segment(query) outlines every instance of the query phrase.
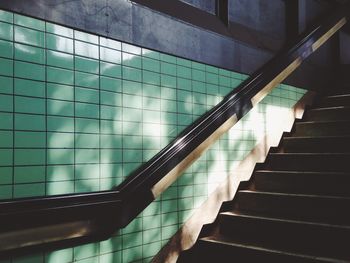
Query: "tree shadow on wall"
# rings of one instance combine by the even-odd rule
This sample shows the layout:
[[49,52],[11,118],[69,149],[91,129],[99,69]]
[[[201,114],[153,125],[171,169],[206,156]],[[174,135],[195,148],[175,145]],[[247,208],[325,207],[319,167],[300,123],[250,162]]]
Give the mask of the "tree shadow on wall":
[[[47,143],[48,170],[46,186],[47,194],[58,194],[76,192],[87,192],[110,189],[121,182],[137,167],[148,160],[178,135],[181,131],[209,108],[206,102],[197,101],[197,97],[191,88],[182,93],[182,100],[178,101],[179,93],[173,93],[163,96],[163,87],[156,83],[143,84],[124,80],[122,91],[98,90],[98,101],[101,101],[102,93],[110,99],[100,107],[96,101],[96,92],[90,92],[80,100],[55,100],[63,102],[58,104],[47,103],[47,110],[51,112],[50,116],[62,121],[56,123],[55,129],[49,131]],[[243,125],[241,129],[224,136],[215,144],[154,202],[125,228],[117,232],[108,240],[53,252],[13,260],[13,262],[34,262],[61,263],[81,260],[91,262],[148,262],[192,214],[194,209],[200,206],[216,186],[228,176],[233,167],[232,163],[241,161],[258,140],[252,131],[247,138],[245,131],[250,130]],[[66,130],[70,122],[74,122],[74,130]],[[81,91],[97,91],[86,87],[80,87]],[[139,86],[139,92],[131,92],[127,90],[135,90],[134,85]],[[75,102],[74,111],[67,115]],[[97,109],[98,115],[93,109]],[[176,104],[174,111],[174,100]]]

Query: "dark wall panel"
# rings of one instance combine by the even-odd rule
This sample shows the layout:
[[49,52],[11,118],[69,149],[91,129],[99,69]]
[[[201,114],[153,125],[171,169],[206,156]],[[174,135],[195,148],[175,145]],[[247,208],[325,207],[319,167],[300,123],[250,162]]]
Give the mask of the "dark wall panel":
[[285,39],[285,4],[283,0],[275,0],[271,1],[261,0],[230,0],[229,3],[229,20],[232,22],[242,24],[258,31],[269,35],[270,37],[278,39]]
[[[292,76],[287,79],[287,81],[297,86],[303,86],[313,90],[325,90],[329,88],[335,77],[338,66],[338,50],[339,46],[336,37],[333,37],[311,56],[307,60]],[[298,0],[299,14],[298,20],[299,22],[298,28],[300,34],[309,28],[323,16],[327,14],[333,8],[329,1],[307,0]],[[335,0],[333,4],[336,4]]]
[[350,64],[350,34],[346,32],[341,32],[340,35],[340,60],[341,64]]
[[332,52],[328,49],[332,49],[331,44],[321,47],[314,55],[309,57],[286,81],[288,83],[300,87],[306,87],[310,90],[322,91],[330,88],[335,72],[333,57],[328,54]]
[[309,26],[313,24],[314,21],[322,15],[329,11],[331,6],[330,5],[327,1],[307,0],[297,0],[299,1],[298,6],[299,4],[299,33],[301,33],[305,31]]
[[349,82],[350,84],[350,34],[349,30],[346,30],[346,32],[341,32],[339,37],[340,39],[340,55],[339,53],[340,61],[340,66],[338,76],[338,86],[341,88],[345,88],[349,89],[350,87]]
[[208,12],[212,14],[215,14],[215,0],[179,0],[181,1],[191,5],[200,9],[204,11]]

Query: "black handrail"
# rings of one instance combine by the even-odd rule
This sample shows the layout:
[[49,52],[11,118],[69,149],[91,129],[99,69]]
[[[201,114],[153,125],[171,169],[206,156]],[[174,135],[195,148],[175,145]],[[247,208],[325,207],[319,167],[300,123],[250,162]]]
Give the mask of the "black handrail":
[[53,249],[106,239],[118,229],[126,226],[129,222],[155,199],[154,188],[172,171],[221,127],[233,116],[240,120],[252,107],[254,103],[262,99],[264,91],[268,92],[274,85],[279,83],[287,76],[305,59],[346,23],[348,6],[343,6],[326,19],[319,25],[299,39],[296,45],[279,53],[276,57],[265,65],[230,93],[216,106],[202,116],[189,126],[174,140],[149,161],[142,165],[123,182],[112,190],[97,192],[5,200],[0,201],[0,256],[5,257],[23,252],[45,249]]

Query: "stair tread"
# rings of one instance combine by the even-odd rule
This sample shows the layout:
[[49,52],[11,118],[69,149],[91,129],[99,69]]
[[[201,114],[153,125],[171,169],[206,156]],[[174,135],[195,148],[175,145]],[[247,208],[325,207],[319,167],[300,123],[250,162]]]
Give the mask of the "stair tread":
[[311,152],[303,153],[305,152],[279,153],[269,153],[267,160],[265,164],[266,169],[275,170],[282,170],[307,171],[326,171],[331,172],[335,171],[344,172],[350,172],[350,166],[347,164],[350,160],[350,153],[348,152],[341,153],[337,152],[336,153],[328,151],[327,153],[321,152]]
[[273,188],[272,190],[252,191],[238,192],[236,202],[226,207],[225,211],[233,211],[239,213],[247,213],[253,215],[265,216],[278,218],[322,223],[340,225],[350,225],[350,216],[344,208],[350,205],[350,196],[339,196],[332,193],[321,194],[317,193],[313,194],[282,192],[274,192]]
[[332,95],[323,97],[326,99],[331,98],[339,98],[346,97],[350,97],[350,94],[340,94],[336,95]]
[[279,254],[296,257],[304,259],[317,260],[321,262],[342,263],[349,262],[347,261],[341,260],[333,258],[325,257],[321,257],[313,255],[309,255],[305,254],[297,253],[290,251],[265,247],[260,246],[252,244],[240,242],[235,241],[221,235],[217,235],[213,236],[209,236],[200,238],[201,241],[208,242],[217,243],[234,247],[244,248],[246,249],[255,250],[268,253]]
[[[306,120],[305,119],[298,121],[298,119],[295,123],[293,137],[315,136],[327,136],[350,135],[350,120],[336,119],[338,120]],[[348,116],[345,118],[348,119]]]
[[291,224],[304,225],[309,225],[321,227],[333,228],[337,228],[345,230],[350,230],[350,226],[349,225],[345,225],[333,224],[316,222],[301,220],[297,220],[267,216],[258,215],[254,215],[247,213],[239,213],[231,211],[226,211],[228,212],[222,212],[218,215],[231,216],[245,218],[262,220],[268,222],[278,222]]
[[345,135],[335,136],[329,135],[327,136],[306,136],[292,137],[294,136],[288,137],[284,137],[283,140],[314,140],[331,139],[350,139],[350,135]]
[[299,153],[300,152],[296,153],[269,153],[269,155],[273,155],[280,156],[284,155],[286,156],[290,156],[297,155],[295,156],[310,155],[322,155],[320,156],[329,155],[335,155],[333,156],[340,155],[350,155],[350,152],[346,152],[342,153],[342,152],[337,153],[329,152],[325,153],[325,152],[321,153],[315,152],[305,152]]
[[327,107],[323,107],[313,108],[308,111],[318,111],[333,110],[346,109],[350,109],[350,107],[348,106],[335,106],[331,107],[329,106]]
[[294,171],[276,170],[268,170],[260,169],[262,170],[257,170],[254,172],[261,173],[268,173],[285,174],[302,175],[302,174],[317,175],[325,175],[323,174],[330,175],[330,174],[337,175],[345,175],[343,176],[350,175],[350,173],[348,172],[330,172],[312,171]]
[[[349,259],[350,254],[348,248],[349,237],[350,229],[350,225],[341,225],[331,222],[321,222],[313,220],[313,218],[286,218],[263,213],[254,215],[245,213],[226,212],[220,213],[218,219],[220,226],[218,230],[220,234],[239,241],[252,243],[264,246],[267,245],[275,248],[295,251],[298,253],[309,253],[316,254],[321,256],[345,259]],[[287,237],[287,240],[282,240]]]
[[237,192],[248,193],[260,194],[269,195],[279,196],[300,197],[313,198],[328,199],[332,199],[337,200],[335,199],[341,200],[339,199],[346,200],[350,200],[350,197],[342,196],[323,195],[307,194],[292,193],[276,192],[265,191],[247,190],[240,190]]
[[305,121],[301,120],[295,123],[298,124],[317,124],[334,123],[350,123],[350,121],[348,120],[329,120],[321,121],[323,120],[311,121]]

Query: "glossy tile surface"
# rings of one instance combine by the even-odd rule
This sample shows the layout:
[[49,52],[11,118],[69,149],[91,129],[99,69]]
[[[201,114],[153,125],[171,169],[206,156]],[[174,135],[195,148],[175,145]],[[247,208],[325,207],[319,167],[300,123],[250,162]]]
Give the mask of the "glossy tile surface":
[[[0,11],[0,199],[96,191],[110,189],[121,182],[142,163],[150,159],[177,136],[186,127],[217,103],[229,92],[240,84],[248,76],[233,72],[114,40],[28,17]],[[303,90],[285,85],[281,85],[196,162],[159,198],[148,207],[124,229],[108,240],[47,253],[41,253],[13,259],[11,263],[28,262],[62,263],[67,262],[148,262],[191,215],[195,210],[227,175],[237,162],[243,159],[267,131],[266,115],[292,106],[304,94]]]
[[9,40],[12,41],[13,39],[13,25],[8,23],[0,22],[0,38],[5,40]]
[[9,41],[0,40],[0,56],[6,58],[12,58],[13,56],[13,43]]
[[71,71],[74,67],[73,55],[67,54],[65,53],[48,50],[47,53],[47,65],[68,69],[71,69]]
[[73,41],[72,39],[56,35],[47,33],[46,36],[46,44],[48,49],[57,50],[57,51],[69,53],[73,53]]
[[45,33],[40,31],[35,30],[19,26],[14,26],[14,30],[15,40],[16,42],[20,42],[26,44],[32,45],[34,46],[45,47]]
[[15,61],[14,66],[14,73],[15,77],[19,78],[23,78],[32,80],[45,81],[45,66],[43,65],[34,64],[26,62],[19,61]]
[[15,53],[15,59],[17,60],[21,60],[23,61],[36,63],[41,64],[45,64],[45,50],[41,48],[31,46],[20,44],[16,44],[14,45]]

